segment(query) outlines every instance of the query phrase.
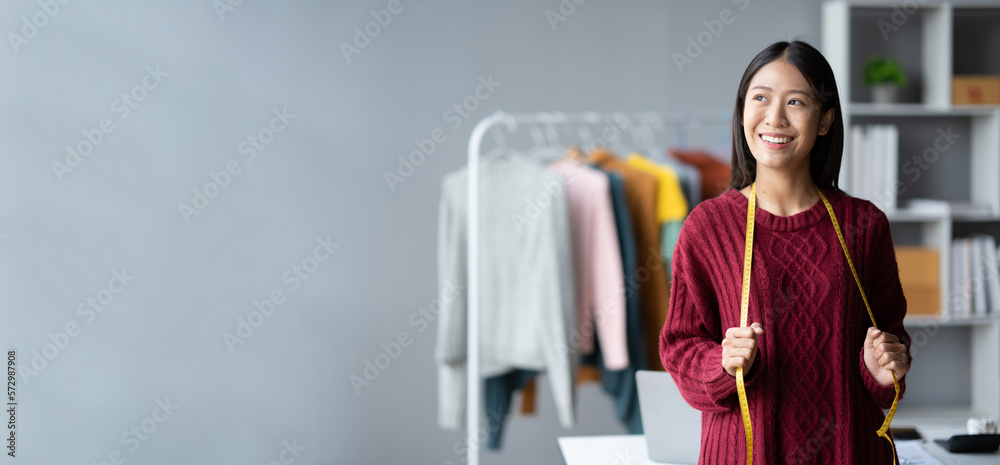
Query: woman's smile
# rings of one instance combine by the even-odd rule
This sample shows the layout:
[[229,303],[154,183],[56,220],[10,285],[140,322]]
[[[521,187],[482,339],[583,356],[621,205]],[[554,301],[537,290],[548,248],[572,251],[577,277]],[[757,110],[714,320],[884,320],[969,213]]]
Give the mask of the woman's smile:
[[764,144],[765,147],[776,150],[786,148],[794,138],[794,137],[778,133],[764,133],[759,135]]

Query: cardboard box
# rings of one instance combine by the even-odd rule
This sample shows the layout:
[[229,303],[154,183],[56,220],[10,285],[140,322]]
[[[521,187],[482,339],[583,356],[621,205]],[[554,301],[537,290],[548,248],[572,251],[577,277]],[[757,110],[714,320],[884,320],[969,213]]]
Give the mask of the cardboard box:
[[941,308],[939,254],[936,249],[923,247],[897,246],[895,248],[900,280],[907,303],[907,314],[914,315],[939,315]]
[[908,246],[895,246],[896,258],[899,269],[900,282],[928,286],[938,286],[940,280],[939,253],[935,248]]
[[936,286],[923,286],[903,283],[902,287],[907,304],[907,315],[917,315],[934,316],[940,314],[941,304],[941,299],[940,288]]
[[1000,105],[1000,76],[986,75],[953,75],[952,92],[952,96],[953,104],[987,104]]

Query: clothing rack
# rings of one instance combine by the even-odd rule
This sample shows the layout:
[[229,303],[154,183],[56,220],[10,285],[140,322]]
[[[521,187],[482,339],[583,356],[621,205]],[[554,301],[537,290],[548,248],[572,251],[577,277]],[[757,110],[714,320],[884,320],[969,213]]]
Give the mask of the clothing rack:
[[[468,465],[479,465],[480,431],[479,403],[482,386],[479,374],[479,219],[479,164],[481,156],[480,146],[487,131],[502,125],[513,134],[522,126],[532,129],[533,138],[539,143],[540,127],[545,127],[550,137],[558,139],[558,134],[555,129],[559,127],[579,128],[581,140],[593,137],[590,127],[614,124],[621,124],[620,128],[629,130],[640,129],[647,135],[652,131],[664,132],[668,129],[682,130],[684,126],[695,129],[705,124],[717,126],[728,125],[731,115],[726,112],[702,113],[625,112],[568,114],[557,113],[512,114],[497,112],[478,122],[471,134],[468,147],[468,224],[467,339],[466,435]],[[592,141],[582,140],[582,144]],[[637,137],[634,131],[631,137]]]

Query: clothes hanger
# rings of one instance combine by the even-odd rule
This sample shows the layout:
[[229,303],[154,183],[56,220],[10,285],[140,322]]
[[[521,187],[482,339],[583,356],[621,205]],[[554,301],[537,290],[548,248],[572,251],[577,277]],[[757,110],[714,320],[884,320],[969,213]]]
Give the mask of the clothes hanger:
[[[504,157],[513,158],[523,158],[523,154],[508,147],[506,143],[506,139],[499,125],[490,128],[490,133],[495,143],[493,148],[481,157],[485,163],[490,163],[496,160]],[[512,119],[504,122],[511,133],[515,133],[517,129],[516,123]]]
[[688,166],[678,160],[667,156],[667,146],[657,144],[655,135],[656,133],[653,129],[653,125],[658,124],[662,131],[666,127],[662,119],[657,116],[660,121],[651,121],[649,125],[644,126],[642,134],[643,144],[648,152],[647,156],[652,160],[662,165],[666,165],[675,169],[684,169]]
[[630,117],[622,113],[613,113],[611,116],[622,130],[617,136],[617,137],[608,144],[608,150],[619,156],[626,156],[633,151],[632,148],[628,147],[625,143],[623,135],[625,132],[633,127],[633,122]]
[[649,155],[645,153],[645,144],[639,140],[642,139],[641,131],[642,122],[629,128],[628,133],[631,140],[631,147],[628,153],[624,154],[628,156],[636,154],[645,158],[650,159]]
[[[568,150],[564,147],[560,149],[560,147],[548,141],[546,136],[538,125],[534,125],[529,128],[529,132],[535,144],[532,148],[528,150],[527,155],[530,158],[537,161],[552,161],[564,156]],[[558,133],[554,136],[558,139]]]
[[645,117],[641,130],[643,142],[643,146],[647,152],[646,155],[651,159],[661,162],[665,162],[669,161],[666,155],[666,147],[657,144],[656,134],[665,131],[666,126],[662,116],[656,113],[648,113]]
[[582,163],[589,163],[587,156],[595,147],[593,134],[589,127],[585,124],[584,124],[577,127],[577,134],[580,141],[580,145],[571,147],[568,157],[572,160]]
[[542,118],[545,120],[545,129],[546,139],[551,147],[556,151],[561,152],[558,158],[565,158],[570,149],[562,145],[556,123],[562,120],[565,120],[565,115],[555,113]]
[[[585,125],[577,126],[577,136],[580,141],[580,145],[570,145],[563,155],[563,160],[579,164],[585,164],[589,162],[583,152],[583,147],[589,144],[592,138],[592,133]],[[557,141],[558,143],[558,135],[556,135]]]
[[701,121],[696,117],[690,116],[686,118],[685,123],[675,125],[675,132],[677,141],[676,148],[681,149],[685,149],[689,148],[687,128],[697,129],[700,125]]

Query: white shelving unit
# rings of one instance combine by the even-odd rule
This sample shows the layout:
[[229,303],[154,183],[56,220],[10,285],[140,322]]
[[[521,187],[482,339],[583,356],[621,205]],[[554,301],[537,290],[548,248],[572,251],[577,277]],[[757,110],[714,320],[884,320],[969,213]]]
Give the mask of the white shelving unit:
[[[969,128],[961,134],[961,142],[939,156],[922,174],[928,175],[921,184],[904,176],[898,177],[902,183],[918,193],[912,197],[940,197],[950,200],[981,203],[989,206],[990,212],[985,216],[938,215],[902,210],[887,210],[886,214],[894,226],[919,229],[922,244],[937,249],[940,255],[941,310],[948,309],[952,293],[950,272],[951,244],[956,223],[965,231],[971,228],[987,231],[1000,225],[1000,105],[952,105],[952,75],[956,74],[954,66],[956,47],[956,33],[968,27],[967,18],[975,16],[977,21],[991,21],[989,28],[1000,28],[1000,4],[967,6],[946,2],[921,4],[915,8],[900,9],[898,2],[835,0],[822,4],[822,51],[832,66],[839,86],[845,129],[848,133],[852,123],[893,123],[900,127],[900,166],[933,145],[935,135],[926,129],[939,122],[941,126],[955,125]],[[907,317],[906,326],[966,327],[970,333],[969,350],[971,357],[971,405],[930,407],[954,416],[973,414],[1000,415],[1000,306],[993,307],[989,318],[960,319]],[[900,104],[870,104],[860,79],[863,63],[872,52],[900,57],[910,82]],[[943,182],[927,171],[952,172],[954,166],[968,167],[958,182]],[[851,169],[841,169],[840,186],[850,194],[857,181],[850,178]],[[991,64],[993,70],[1000,68],[999,48],[986,51],[997,62]],[[845,137],[845,161],[851,150],[849,137]],[[905,18],[893,15],[897,10],[905,14]],[[1000,74],[996,71],[983,71],[979,74]],[[909,412],[920,417],[920,411]]]

